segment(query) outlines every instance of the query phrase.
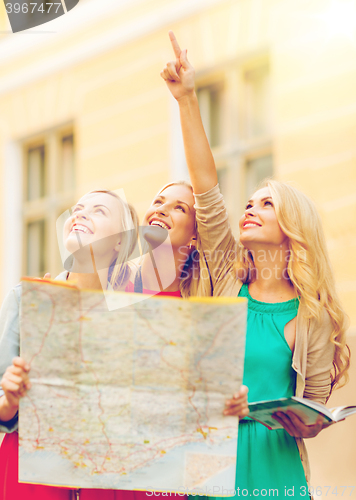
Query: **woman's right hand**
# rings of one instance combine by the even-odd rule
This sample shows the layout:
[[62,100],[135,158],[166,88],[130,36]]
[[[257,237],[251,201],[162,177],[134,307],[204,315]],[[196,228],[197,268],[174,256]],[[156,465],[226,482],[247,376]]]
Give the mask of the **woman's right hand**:
[[29,375],[30,367],[22,357],[15,357],[13,360],[13,364],[6,369],[1,381],[1,386],[4,392],[4,399],[3,399],[0,411],[1,418],[0,419],[6,421],[14,417],[18,409],[20,398],[26,395],[27,390],[31,389],[31,383],[29,379]]
[[174,98],[178,101],[184,97],[194,93],[195,83],[195,71],[193,67],[189,62],[187,58],[187,50],[181,50],[174,34],[171,30],[169,35],[174,53],[177,60],[168,62],[160,74],[165,81]]
[[226,408],[223,413],[227,416],[228,415],[237,416],[241,419],[245,417],[249,414],[248,403],[247,398],[248,390],[247,386],[242,385],[237,393],[235,393],[231,399],[226,401],[225,404]]

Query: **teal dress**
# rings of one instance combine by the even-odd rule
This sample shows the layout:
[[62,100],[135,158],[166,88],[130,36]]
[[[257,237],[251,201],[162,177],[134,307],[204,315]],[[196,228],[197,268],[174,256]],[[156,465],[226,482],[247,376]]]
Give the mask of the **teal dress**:
[[[292,367],[292,352],[284,336],[284,326],[297,315],[299,303],[297,299],[276,303],[268,303],[257,301],[250,296],[248,286],[244,283],[238,296],[248,298],[248,313],[243,384],[249,387],[248,398],[249,402],[295,396],[296,374]],[[252,491],[259,490],[260,496],[284,498],[309,498],[306,479],[295,439],[284,430],[271,430],[248,417],[240,421],[238,437],[238,451],[236,475],[235,498],[239,499],[243,496],[256,496]]]

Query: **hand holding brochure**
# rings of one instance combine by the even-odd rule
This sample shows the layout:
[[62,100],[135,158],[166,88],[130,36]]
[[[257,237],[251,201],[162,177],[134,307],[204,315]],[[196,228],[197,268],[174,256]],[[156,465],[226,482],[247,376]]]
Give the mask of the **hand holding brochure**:
[[308,399],[295,397],[289,398],[282,398],[274,400],[255,402],[249,404],[249,417],[263,424],[271,430],[280,429],[283,427],[272,416],[275,412],[280,411],[286,412],[289,410],[295,414],[307,425],[314,425],[319,415],[323,416],[325,421],[324,428],[342,420],[356,412],[356,406],[343,406],[329,409],[320,403]]

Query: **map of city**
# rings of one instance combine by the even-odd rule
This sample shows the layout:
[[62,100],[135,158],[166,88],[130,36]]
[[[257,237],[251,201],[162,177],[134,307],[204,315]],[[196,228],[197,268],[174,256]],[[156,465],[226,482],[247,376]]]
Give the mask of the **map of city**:
[[23,482],[73,487],[178,492],[186,492],[217,486],[225,491],[234,489],[237,446],[237,417],[223,416],[224,401],[237,391],[242,382],[247,304],[245,299],[222,298],[182,299],[155,296],[126,307],[120,307],[120,301],[127,301],[127,294],[112,292],[111,300],[118,301],[118,308],[109,312],[103,292],[79,290],[60,282],[48,282],[25,279],[22,283],[21,323],[21,355],[30,363],[32,388],[20,404],[19,438],[19,480]]

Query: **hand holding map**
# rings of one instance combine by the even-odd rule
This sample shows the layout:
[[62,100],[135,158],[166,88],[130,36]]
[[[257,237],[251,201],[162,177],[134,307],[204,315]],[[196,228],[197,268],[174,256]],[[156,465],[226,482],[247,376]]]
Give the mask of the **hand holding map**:
[[[64,284],[27,280],[23,282],[21,329],[21,353],[31,367],[32,388],[20,404],[20,481],[77,487],[182,492],[215,484],[217,477],[224,488],[233,489],[235,480],[237,417],[223,416],[225,400],[239,388],[242,380],[245,336],[246,304],[244,299],[213,298],[180,300],[171,298],[153,297],[134,305],[109,311],[102,293],[81,290]],[[112,300],[121,301],[131,294],[112,292]]]

